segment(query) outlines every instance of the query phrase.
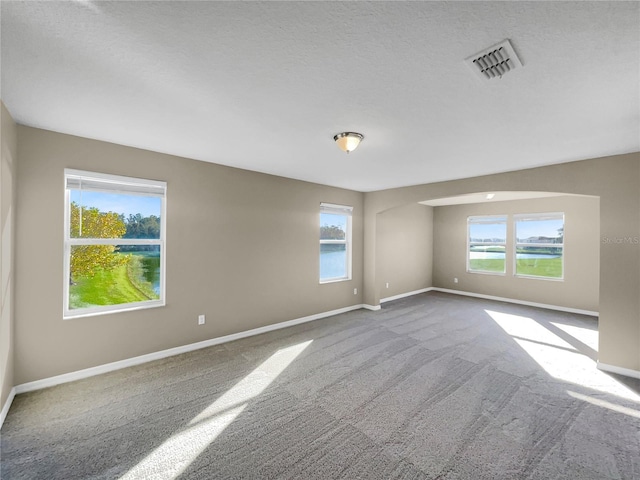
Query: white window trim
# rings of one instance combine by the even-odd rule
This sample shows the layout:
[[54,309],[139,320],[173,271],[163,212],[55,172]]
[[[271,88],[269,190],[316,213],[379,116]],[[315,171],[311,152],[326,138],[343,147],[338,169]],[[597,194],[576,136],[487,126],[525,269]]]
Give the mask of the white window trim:
[[349,206],[327,203],[321,203],[319,214],[326,213],[347,216],[347,230],[344,240],[326,240],[320,239],[319,245],[326,244],[345,244],[347,257],[346,261],[347,267],[347,275],[343,277],[328,278],[324,279],[320,278],[320,253],[318,253],[318,276],[320,284],[335,283],[337,282],[348,281],[352,279],[352,219],[353,207]]
[[[63,270],[64,274],[63,289],[63,319],[70,319],[165,306],[166,302],[166,182],[71,169],[64,169],[64,247]],[[116,305],[90,307],[79,309],[69,309],[69,295],[70,259],[71,247],[78,245],[160,245],[160,299]],[[88,187],[94,191],[103,191],[113,193],[139,194],[145,196],[157,196],[161,198],[160,239],[126,239],[122,238],[106,239],[70,238],[70,190],[67,185],[77,178],[94,180],[98,183],[120,185],[124,188],[120,190],[109,188],[102,189],[98,186]]]
[[[542,280],[560,282],[564,282],[565,268],[565,241],[566,237],[565,222],[565,217],[564,212],[552,212],[549,213],[514,214],[512,219],[513,229],[513,276],[519,278]],[[562,277],[552,277],[535,275],[517,274],[517,250],[519,246],[530,247],[548,247],[550,246],[562,248]],[[553,219],[562,219],[563,225],[563,244],[535,243],[524,243],[518,242],[517,235],[517,221],[555,220]]]
[[[466,254],[466,272],[472,274],[505,276],[506,274],[507,247],[508,225],[508,215],[477,215],[467,217],[467,224],[466,235],[467,239]],[[471,270],[470,265],[470,248],[472,243],[475,245],[487,245],[504,246],[505,252],[505,267],[503,272],[498,272],[479,270]],[[470,235],[470,224],[491,223],[495,224],[500,223],[504,223],[505,227],[505,243],[487,242],[471,242]]]

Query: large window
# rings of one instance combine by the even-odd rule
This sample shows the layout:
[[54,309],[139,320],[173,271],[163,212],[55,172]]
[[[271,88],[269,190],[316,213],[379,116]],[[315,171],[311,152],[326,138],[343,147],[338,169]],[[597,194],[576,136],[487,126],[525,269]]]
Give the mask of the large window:
[[535,214],[521,214],[513,215],[513,222],[509,222],[515,242],[507,245],[508,216],[472,216],[467,218],[468,233],[467,272],[483,273],[506,274],[506,258],[513,259],[513,274],[517,276],[551,279],[563,279],[564,237],[564,213],[537,213]]
[[323,203],[320,207],[320,282],[324,283],[351,279],[351,229],[352,207]]
[[64,314],[65,318],[164,305],[165,209],[166,184],[162,182],[65,169]]
[[507,220],[506,216],[473,216],[468,218],[468,236],[467,271],[471,272],[492,273],[505,274]]
[[514,215],[516,247],[515,275],[524,276],[563,279],[564,215],[561,213],[550,213],[548,214]]

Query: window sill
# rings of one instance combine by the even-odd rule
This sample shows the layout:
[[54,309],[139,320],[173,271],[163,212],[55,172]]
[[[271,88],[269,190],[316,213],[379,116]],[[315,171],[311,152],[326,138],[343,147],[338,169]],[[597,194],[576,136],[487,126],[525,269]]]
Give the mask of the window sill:
[[564,277],[546,277],[542,276],[526,275],[522,275],[514,274],[514,278],[528,279],[541,280],[545,280],[558,282],[562,282],[564,281]]
[[87,309],[77,310],[78,313],[72,313],[75,311],[65,311],[63,315],[63,320],[69,320],[88,317],[127,312],[136,311],[167,306],[164,300],[158,300],[156,301],[143,302],[132,304],[127,304],[121,308],[98,307],[94,309]]
[[320,280],[319,283],[320,284],[338,283],[339,282],[350,281],[351,279],[351,277],[345,277],[343,278],[330,279],[324,280]]
[[506,276],[506,272],[501,272],[481,271],[475,271],[467,270],[467,272],[465,273],[474,274],[487,275],[502,276]]

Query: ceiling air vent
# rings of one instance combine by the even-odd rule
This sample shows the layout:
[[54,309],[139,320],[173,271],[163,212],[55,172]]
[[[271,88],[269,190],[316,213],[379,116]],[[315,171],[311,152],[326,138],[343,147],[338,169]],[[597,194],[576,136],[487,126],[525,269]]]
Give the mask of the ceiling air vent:
[[495,78],[500,78],[507,73],[523,66],[508,39],[466,58],[465,61],[476,73],[481,78],[487,80]]

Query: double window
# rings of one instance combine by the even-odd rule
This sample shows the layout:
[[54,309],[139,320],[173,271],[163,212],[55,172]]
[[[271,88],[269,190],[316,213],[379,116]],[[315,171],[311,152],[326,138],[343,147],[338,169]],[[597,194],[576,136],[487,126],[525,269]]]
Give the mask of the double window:
[[351,235],[352,213],[353,207],[324,203],[320,204],[320,240],[319,277],[321,283],[325,283],[351,279]]
[[166,183],[162,182],[65,169],[64,308],[64,317],[68,318],[164,305],[165,211]]
[[514,241],[510,249],[507,243],[508,216],[476,216],[468,217],[467,272],[478,273],[506,274],[506,257],[513,258],[513,274],[517,276],[556,279],[563,279],[564,233],[564,213],[547,213],[543,214],[515,214],[512,221]]

